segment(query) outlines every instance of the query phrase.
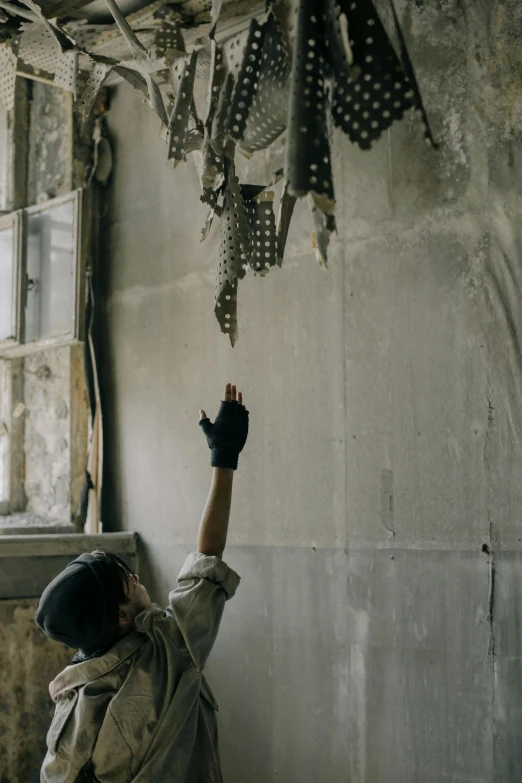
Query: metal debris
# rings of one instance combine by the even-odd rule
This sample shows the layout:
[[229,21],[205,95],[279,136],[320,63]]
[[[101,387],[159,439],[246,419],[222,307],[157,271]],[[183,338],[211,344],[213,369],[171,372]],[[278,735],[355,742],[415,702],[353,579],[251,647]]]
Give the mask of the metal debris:
[[280,267],[283,261],[287,237],[297,198],[290,193],[288,182],[285,181],[280,203],[277,221],[277,242],[276,253],[277,263]]
[[168,148],[168,159],[173,159],[179,161],[186,159],[186,152],[185,145],[188,135],[191,110],[193,99],[194,82],[196,70],[197,52],[193,52],[185,61],[185,68],[170,119],[167,142]]
[[15,94],[15,87],[17,63],[18,59],[16,49],[16,45],[8,41],[7,43],[0,45],[0,99],[8,112],[14,108]]
[[240,70],[229,114],[228,128],[230,135],[239,145],[241,149],[249,153],[268,147],[286,129],[288,109],[290,63],[286,43],[274,16],[271,12],[263,24],[259,24],[256,19],[252,20]]
[[328,99],[325,76],[326,66],[325,26],[326,16],[323,12],[323,0],[301,0],[299,5],[296,36],[292,69],[285,163],[285,174],[290,194],[296,197],[306,196],[310,192],[314,193],[316,202],[322,210],[330,214],[334,212],[334,191],[328,130]]
[[[218,45],[215,37],[218,21],[223,17],[221,0],[204,4],[211,17],[200,38],[188,37],[188,53],[183,26],[183,3],[174,7],[166,0],[158,0],[126,17],[115,0],[106,0],[115,24],[97,25],[74,19],[62,28],[57,21],[48,21],[34,0],[20,0],[26,8],[13,15],[9,0],[0,0],[0,7],[11,16],[3,31],[11,43],[0,45],[0,99],[9,108],[13,107],[15,73],[20,66],[49,74],[57,86],[77,94],[88,73],[87,85],[76,107],[86,120],[106,79],[114,72],[141,93],[161,121],[161,135],[167,143],[167,157],[175,166],[194,150],[202,187],[201,200],[210,206],[202,237],[206,238],[215,219],[222,218],[214,313],[233,346],[238,336],[237,313],[237,285],[249,269],[261,277],[281,262],[297,198],[307,197],[314,227],[313,240],[318,262],[326,267],[329,239],[335,227],[334,212],[335,204],[330,145],[331,124],[339,126],[361,149],[368,149],[393,122],[414,106],[424,118],[426,138],[435,146],[392,0],[393,24],[384,27],[371,0],[300,0],[297,10],[297,28],[292,53],[268,1],[263,19],[253,18],[248,29],[235,34]],[[269,186],[240,185],[233,166],[236,148],[248,157],[273,143],[286,128],[285,166]],[[194,97],[197,79],[208,79],[208,97],[204,121],[198,119]],[[91,176],[106,182],[110,172],[110,154],[100,166],[103,137],[96,139],[95,162]],[[274,213],[274,185],[285,176],[276,224]]]
[[238,281],[244,277],[248,260],[248,256],[250,245],[250,234],[248,217],[243,200],[240,184],[234,170],[233,163],[229,161],[230,170],[227,180],[224,207],[222,216],[216,289],[214,311],[223,333],[228,334],[232,347],[238,338],[237,310],[237,299]]
[[78,52],[74,51],[70,51],[62,54],[55,72],[54,81],[56,86],[72,92],[74,97],[77,97],[79,87],[78,56]]
[[[332,110],[334,122],[349,136],[350,140],[367,150],[395,120],[402,118],[403,114],[415,104],[412,86],[400,63],[371,0],[360,0],[356,3],[349,3],[345,0],[339,5],[330,0],[331,7],[328,28],[335,82],[333,91]],[[350,63],[340,55],[342,48],[342,27],[339,20],[342,15],[347,19],[350,49],[354,60]]]

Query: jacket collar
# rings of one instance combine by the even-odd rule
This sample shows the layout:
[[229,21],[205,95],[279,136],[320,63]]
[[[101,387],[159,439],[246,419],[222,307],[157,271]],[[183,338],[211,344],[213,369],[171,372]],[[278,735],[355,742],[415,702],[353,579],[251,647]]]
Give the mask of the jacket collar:
[[50,683],[49,690],[52,699],[56,702],[62,692],[80,687],[85,684],[101,677],[108,673],[129,657],[149,639],[146,635],[135,631],[128,634],[121,639],[105,654],[97,658],[90,659],[84,662],[68,666]]

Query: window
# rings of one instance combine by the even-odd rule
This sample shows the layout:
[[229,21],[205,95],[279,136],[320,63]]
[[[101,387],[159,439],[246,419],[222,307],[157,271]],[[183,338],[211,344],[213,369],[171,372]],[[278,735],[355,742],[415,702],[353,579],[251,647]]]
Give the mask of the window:
[[19,334],[18,329],[19,277],[19,217],[17,213],[0,218],[0,346],[13,344],[18,341]]
[[10,451],[9,428],[7,424],[10,418],[10,399],[7,367],[5,363],[0,360],[0,515],[7,513],[9,509],[10,493]]
[[9,156],[10,149],[9,140],[10,136],[9,127],[9,116],[2,101],[0,101],[0,212],[4,212],[8,210],[9,191],[9,180],[10,154]]
[[[82,338],[83,279],[85,263],[82,254],[83,240],[82,231],[85,200],[83,191],[79,190],[65,196],[0,218],[0,353],[7,356],[14,355],[25,347],[35,349]],[[18,351],[12,348],[18,344]]]

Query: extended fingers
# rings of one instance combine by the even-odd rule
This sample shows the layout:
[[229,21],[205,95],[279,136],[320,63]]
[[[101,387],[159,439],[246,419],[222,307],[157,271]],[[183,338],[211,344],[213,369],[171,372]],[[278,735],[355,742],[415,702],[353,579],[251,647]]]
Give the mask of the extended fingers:
[[235,385],[228,383],[225,388],[224,399],[226,401],[237,401],[241,405],[243,405],[243,396],[241,392],[237,392],[237,388]]

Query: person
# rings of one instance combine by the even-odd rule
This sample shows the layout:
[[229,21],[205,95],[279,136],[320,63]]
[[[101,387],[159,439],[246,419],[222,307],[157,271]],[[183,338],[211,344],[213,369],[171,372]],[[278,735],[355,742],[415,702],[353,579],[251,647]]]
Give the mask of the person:
[[71,663],[50,683],[50,694],[57,707],[47,737],[47,751],[41,771],[41,783],[221,783],[222,777],[219,754],[215,699],[203,673],[218,632],[226,600],[234,596],[241,578],[222,560],[228,530],[234,472],[248,435],[249,413],[234,385],[227,384],[224,399],[214,423],[200,410],[200,424],[211,450],[212,482],[200,524],[197,551],[187,557],[165,609],[152,602],[145,588],[120,557],[100,550],[79,556],[45,588],[34,619],[49,637],[78,650]]

